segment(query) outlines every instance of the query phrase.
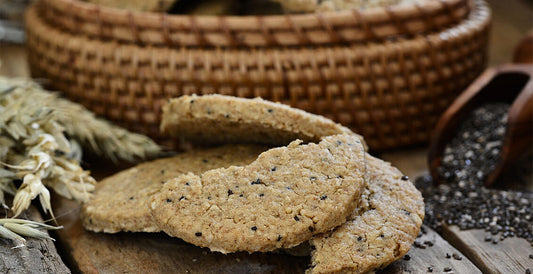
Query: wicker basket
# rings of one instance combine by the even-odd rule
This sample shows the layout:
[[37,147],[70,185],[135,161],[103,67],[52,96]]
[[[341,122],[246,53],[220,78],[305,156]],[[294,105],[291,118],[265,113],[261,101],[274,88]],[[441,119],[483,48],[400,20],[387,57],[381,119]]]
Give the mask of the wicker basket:
[[[308,44],[289,46],[276,46],[280,40],[271,30],[263,33],[263,39],[235,39],[244,45],[236,47],[213,47],[214,40],[222,45],[229,42],[212,38],[206,32],[198,33],[201,20],[215,20],[209,17],[189,19],[198,23],[192,32],[197,39],[186,40],[197,46],[167,46],[151,36],[151,45],[143,45],[141,35],[114,37],[112,32],[102,31],[96,36],[87,26],[87,34],[71,33],[66,23],[45,19],[51,6],[57,7],[55,17],[79,4],[82,11],[88,4],[61,0],[47,0],[29,8],[26,21],[30,63],[33,76],[49,78],[53,88],[64,91],[68,97],[85,105],[93,111],[125,126],[159,139],[160,108],[167,98],[194,93],[200,94],[217,93],[246,97],[260,96],[266,99],[281,102],[329,117],[350,127],[364,135],[371,148],[378,150],[399,147],[427,141],[431,130],[441,114],[456,96],[481,73],[485,65],[490,13],[486,4],[481,0],[470,1],[471,9],[463,20],[448,28],[421,34],[403,34],[347,43],[344,35],[340,42],[317,45],[320,41],[311,42],[311,35],[301,35],[303,27],[296,27],[296,18],[291,27],[296,38],[291,43],[302,43],[307,40]],[[173,37],[169,28],[158,30],[166,37]],[[261,47],[247,46],[243,44],[270,45]],[[98,20],[104,23],[103,10]],[[227,29],[221,35],[234,33]],[[67,7],[58,4],[70,3]],[[178,16],[177,20],[188,16]],[[329,32],[334,32],[329,24]]]

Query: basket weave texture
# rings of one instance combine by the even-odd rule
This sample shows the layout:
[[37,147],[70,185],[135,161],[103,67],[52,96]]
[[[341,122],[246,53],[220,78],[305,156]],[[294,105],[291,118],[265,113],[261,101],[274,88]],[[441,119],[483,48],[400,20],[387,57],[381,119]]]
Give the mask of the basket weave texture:
[[466,0],[449,0],[429,1],[414,5],[403,5],[359,11],[346,11],[334,13],[275,16],[205,16],[167,15],[163,13],[149,13],[135,12],[99,6],[74,0],[45,0],[42,17],[52,25],[58,26],[72,33],[82,34],[95,39],[112,40],[129,43],[158,46],[265,46],[325,44],[387,39],[393,36],[407,36],[441,30],[458,23],[466,18],[471,8]]
[[[242,97],[261,97],[268,100],[277,101],[334,119],[362,134],[372,149],[380,150],[427,142],[429,135],[440,115],[458,94],[483,71],[486,61],[490,12],[484,0],[468,1],[468,12],[464,18],[452,26],[436,31],[428,27],[428,33],[398,35],[358,41],[321,44],[311,42],[290,47],[277,45],[261,46],[235,46],[221,47],[211,44],[191,46],[171,46],[157,42],[150,44],[132,41],[104,31],[102,37],[89,32],[75,32],[63,23],[47,17],[50,6],[69,3],[69,8],[87,3],[63,0],[45,0],[30,7],[26,19],[30,66],[33,76],[49,78],[52,88],[66,92],[66,96],[85,105],[90,109],[130,129],[144,133],[163,141],[158,129],[162,105],[167,99],[185,94],[202,94],[217,93]],[[58,9],[53,13],[56,18],[69,9]],[[214,20],[213,17],[197,17],[195,21]],[[171,32],[168,28],[158,32]]]

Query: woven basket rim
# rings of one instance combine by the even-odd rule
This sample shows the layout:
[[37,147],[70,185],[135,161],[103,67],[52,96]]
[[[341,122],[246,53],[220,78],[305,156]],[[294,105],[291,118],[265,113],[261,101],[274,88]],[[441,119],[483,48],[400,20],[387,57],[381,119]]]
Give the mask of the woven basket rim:
[[[472,8],[468,0],[430,0],[412,4],[403,4],[386,7],[376,7],[367,9],[317,13],[255,16],[251,15],[238,16],[232,15],[217,16],[203,15],[178,15],[162,13],[131,11],[74,0],[41,0],[47,9],[51,9],[63,16],[52,16],[53,20],[59,20],[63,17],[74,18],[68,24],[61,21],[64,27],[78,33],[83,33],[89,36],[134,43],[158,45],[165,44],[195,46],[212,46],[245,45],[250,46],[320,44],[361,41],[372,39],[387,39],[391,37],[423,33],[444,29],[465,19]],[[174,41],[168,33],[177,31],[192,32],[198,37],[188,42]],[[363,33],[355,37],[347,38],[336,34],[339,29],[358,28]],[[120,36],[115,33],[103,33],[103,28],[114,28],[119,26],[129,28],[132,34]],[[150,30],[166,37],[154,42],[140,34],[144,30]],[[285,41],[278,39],[274,41],[269,37],[282,32],[295,34],[296,38]],[[327,37],[320,41],[311,40],[307,32],[324,30]],[[204,34],[214,32],[232,37],[220,41],[205,39]],[[241,37],[250,33],[257,33],[267,37],[258,41],[249,41]],[[91,32],[83,28],[75,28],[81,24],[94,24]],[[375,31],[375,28],[390,28],[383,32]]]
[[468,36],[471,29],[481,28],[490,23],[491,13],[490,9],[484,0],[468,0],[473,7],[472,11],[465,20],[456,25],[438,32],[425,35],[420,35],[416,37],[400,39],[395,41],[388,41],[384,43],[351,44],[339,44],[311,47],[304,46],[287,48],[283,47],[267,48],[261,48],[250,50],[246,48],[214,49],[200,47],[196,48],[181,47],[179,48],[172,47],[160,48],[136,44],[120,43],[113,41],[96,39],[82,35],[69,33],[55,26],[47,24],[43,19],[41,15],[43,9],[38,4],[34,4],[29,7],[27,13],[31,16],[27,16],[25,21],[26,25],[34,25],[43,30],[43,33],[52,33],[56,36],[62,37],[66,43],[59,43],[68,48],[79,46],[99,44],[104,47],[116,49],[121,48],[131,50],[135,49],[137,53],[145,51],[149,52],[156,51],[177,51],[182,52],[186,50],[189,52],[208,53],[209,52],[215,55],[219,55],[223,52],[229,52],[233,54],[255,54],[258,52],[276,52],[305,50],[306,51],[318,51],[335,49],[340,50],[348,48],[392,48],[415,42],[422,42],[435,45],[441,43],[446,43],[448,40],[459,39],[463,36]]

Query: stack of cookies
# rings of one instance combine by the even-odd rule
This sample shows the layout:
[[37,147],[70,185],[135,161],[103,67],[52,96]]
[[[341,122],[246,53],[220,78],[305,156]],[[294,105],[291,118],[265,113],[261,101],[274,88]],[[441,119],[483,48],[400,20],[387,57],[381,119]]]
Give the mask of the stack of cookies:
[[83,207],[82,218],[85,229],[97,232],[115,233],[121,231],[144,232],[157,232],[161,231],[195,245],[223,253],[243,251],[252,252],[267,252],[295,247],[308,243],[311,260],[310,273],[321,273],[347,271],[360,273],[384,267],[407,253],[419,232],[424,214],[424,207],[421,195],[403,174],[388,164],[368,154],[362,138],[348,129],[327,119],[279,104],[258,99],[247,99],[216,95],[201,96],[184,96],[170,101],[163,109],[162,131],[182,140],[213,147],[192,150],[173,157],[142,164],[109,177],[99,183],[93,199]]

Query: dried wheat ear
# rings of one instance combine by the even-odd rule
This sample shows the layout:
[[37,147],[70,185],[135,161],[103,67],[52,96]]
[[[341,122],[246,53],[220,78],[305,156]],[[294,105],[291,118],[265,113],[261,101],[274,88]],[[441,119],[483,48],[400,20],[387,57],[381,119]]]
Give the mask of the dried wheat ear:
[[[160,153],[160,147],[147,137],[142,135],[133,133],[100,119],[80,105],[58,97],[57,94],[43,90],[38,84],[28,80],[4,78],[0,76],[0,204],[5,205],[4,192],[14,196],[12,209],[15,217],[29,207],[31,200],[38,197],[43,210],[52,214],[49,187],[61,196],[81,202],[87,201],[95,187],[96,182],[89,172],[82,169],[80,165],[82,147],[114,161],[122,160],[129,161],[151,157]],[[13,233],[23,235],[41,235],[34,231],[35,225],[15,223],[0,219],[0,237],[14,238]],[[22,180],[21,186],[17,189],[14,184],[14,180]]]

